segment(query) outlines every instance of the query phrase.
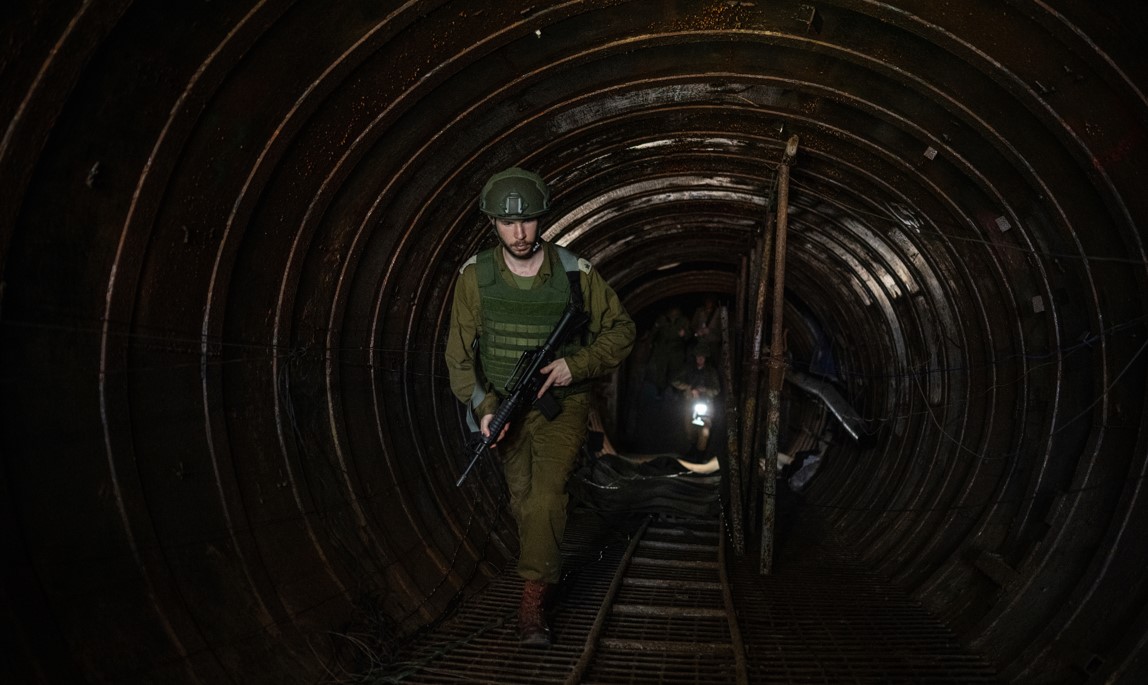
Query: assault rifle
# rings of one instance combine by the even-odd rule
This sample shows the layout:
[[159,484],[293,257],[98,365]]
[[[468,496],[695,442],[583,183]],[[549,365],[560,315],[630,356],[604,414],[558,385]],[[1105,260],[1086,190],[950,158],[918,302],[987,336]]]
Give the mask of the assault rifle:
[[508,422],[532,404],[549,420],[553,420],[561,411],[561,407],[549,390],[539,398],[538,393],[548,377],[539,371],[557,358],[557,353],[568,340],[588,322],[590,316],[578,305],[571,303],[566,308],[548,339],[539,347],[522,354],[505,389],[507,394],[496,410],[490,422],[488,435],[482,435],[468,447],[469,462],[457,481],[455,486],[460,486],[479,459],[498,439],[501,432]]

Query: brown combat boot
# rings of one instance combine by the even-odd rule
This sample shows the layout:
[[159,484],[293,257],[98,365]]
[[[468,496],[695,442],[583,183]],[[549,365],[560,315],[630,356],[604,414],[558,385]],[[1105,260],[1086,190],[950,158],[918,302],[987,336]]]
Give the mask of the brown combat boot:
[[545,601],[548,593],[549,587],[545,582],[537,580],[525,580],[518,615],[518,626],[520,643],[527,646],[549,647],[551,643],[549,629],[545,617]]

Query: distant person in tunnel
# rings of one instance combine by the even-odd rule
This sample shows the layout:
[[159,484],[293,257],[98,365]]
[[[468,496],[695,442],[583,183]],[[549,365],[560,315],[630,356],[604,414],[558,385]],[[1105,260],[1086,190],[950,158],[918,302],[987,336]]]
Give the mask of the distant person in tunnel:
[[656,387],[657,397],[660,400],[674,378],[684,365],[686,354],[686,346],[690,336],[690,322],[683,314],[680,307],[673,305],[665,312],[659,315],[654,322],[650,363],[652,379]]
[[590,319],[583,334],[565,347],[561,356],[540,370],[548,376],[539,395],[551,390],[561,409],[551,420],[536,408],[507,425],[497,443],[510,496],[510,507],[518,525],[520,545],[518,571],[525,581],[519,611],[519,632],[522,643],[544,646],[551,644],[545,617],[545,599],[562,574],[559,547],[565,528],[567,505],[566,482],[587,434],[591,379],[617,368],[633,347],[636,328],[614,291],[588,261],[542,239],[538,218],[550,209],[549,188],[536,173],[513,167],[492,175],[480,193],[479,208],[489,217],[499,244],[472,257],[462,268],[456,280],[446,355],[452,389],[457,398],[472,408],[482,434],[489,436],[489,425],[522,354],[543,345],[569,303],[581,301]]
[[689,444],[687,455],[703,457],[707,449],[714,409],[714,399],[720,394],[720,381],[716,370],[706,362],[711,352],[709,345],[702,340],[693,345],[694,362],[682,369],[673,381],[673,387],[683,393],[686,404],[685,421],[686,434]]
[[[694,312],[690,320],[690,324],[694,339],[691,348],[704,343],[708,351],[706,356],[714,356],[721,344],[721,331],[719,318],[720,312],[715,297],[706,297],[703,302]],[[690,351],[687,355],[692,355],[696,352]]]

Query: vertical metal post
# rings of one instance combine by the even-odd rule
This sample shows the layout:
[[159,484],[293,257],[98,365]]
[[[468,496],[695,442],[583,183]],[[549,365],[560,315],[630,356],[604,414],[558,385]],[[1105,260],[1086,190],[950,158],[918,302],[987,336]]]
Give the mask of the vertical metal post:
[[784,374],[783,345],[783,305],[790,165],[796,155],[799,138],[795,135],[789,138],[778,172],[777,212],[775,246],[773,297],[773,313],[769,365],[768,407],[764,459],[762,510],[760,574],[768,574],[772,571],[776,501],[776,465],[780,424],[780,397]]
[[737,282],[735,312],[733,324],[733,328],[738,334],[738,342],[742,341],[740,335],[744,330],[745,326],[746,310],[748,296],[747,293],[747,286],[749,282],[749,256],[743,254],[739,263],[739,270]]
[[763,234],[758,246],[758,257],[757,264],[753,271],[756,275],[755,284],[755,296],[749,329],[751,335],[746,352],[747,369],[744,388],[744,405],[742,417],[742,472],[746,481],[746,492],[742,494],[747,496],[746,521],[754,521],[760,494],[760,480],[757,467],[756,430],[759,419],[760,407],[759,398],[761,382],[760,366],[770,259],[773,244],[772,217],[767,214]]
[[[739,447],[737,438],[738,422],[738,409],[736,401],[730,401],[726,411],[727,445],[727,459],[726,468],[728,476],[729,494],[729,524],[736,556],[740,557],[744,556],[745,542],[743,523],[742,476]],[[724,305],[720,310],[720,317],[722,336],[722,380],[728,393],[733,387],[732,361],[733,357],[728,310]]]

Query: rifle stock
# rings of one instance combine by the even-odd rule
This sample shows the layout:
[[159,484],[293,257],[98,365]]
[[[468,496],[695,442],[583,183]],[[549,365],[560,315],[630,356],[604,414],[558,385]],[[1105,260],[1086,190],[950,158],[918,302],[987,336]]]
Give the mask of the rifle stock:
[[[524,352],[506,388],[507,394],[493,415],[487,435],[482,435],[468,447],[469,462],[455,484],[460,487],[481,456],[496,443],[500,434],[509,421],[527,407],[539,400],[538,393],[548,377],[539,370],[556,359],[559,351],[574,333],[587,323],[589,316],[574,304],[569,304],[548,338],[540,347]],[[558,411],[547,411],[540,407],[548,419],[553,419]],[[551,397],[549,406],[557,406]]]

